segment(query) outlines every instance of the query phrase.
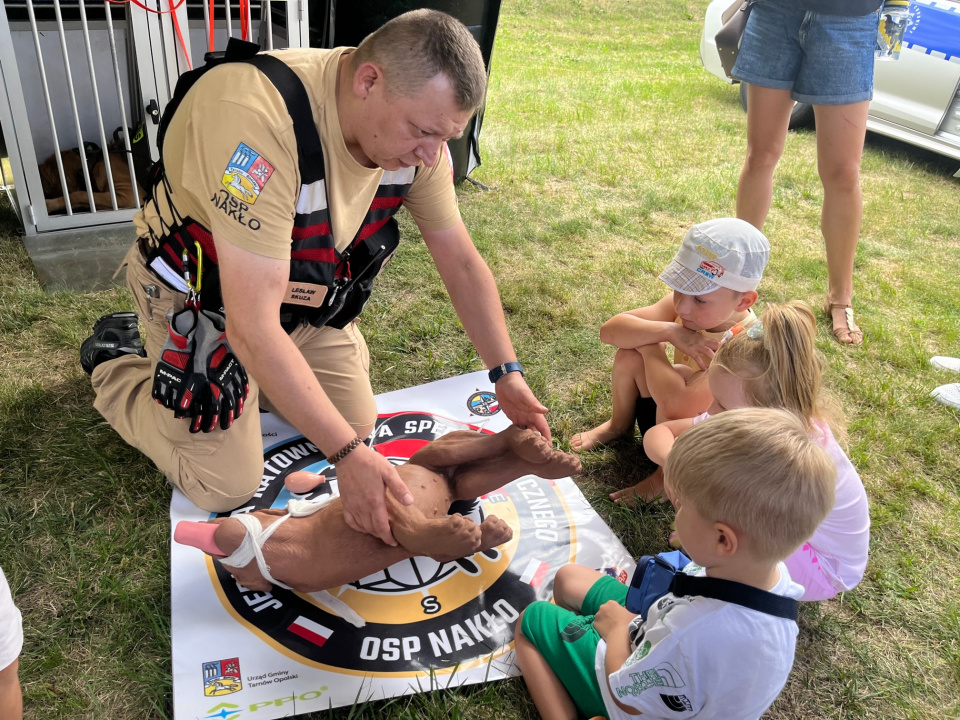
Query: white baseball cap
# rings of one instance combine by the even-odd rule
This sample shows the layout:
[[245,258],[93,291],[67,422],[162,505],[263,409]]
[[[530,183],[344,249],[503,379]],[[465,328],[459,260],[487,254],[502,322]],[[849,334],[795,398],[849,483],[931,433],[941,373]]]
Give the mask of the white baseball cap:
[[738,292],[756,290],[768,260],[770,248],[767,238],[749,222],[735,218],[721,218],[696,224],[687,232],[678,251],[670,265],[659,275],[659,279],[678,292],[690,295],[705,295],[722,286]]

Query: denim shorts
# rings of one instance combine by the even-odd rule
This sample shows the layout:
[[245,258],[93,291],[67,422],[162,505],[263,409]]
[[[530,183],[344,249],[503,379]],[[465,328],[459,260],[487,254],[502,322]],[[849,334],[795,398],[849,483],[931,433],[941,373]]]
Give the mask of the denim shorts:
[[793,0],[759,0],[754,5],[745,29],[737,59],[732,72],[734,77],[749,84],[776,89],[789,89],[795,101],[817,105],[836,105],[857,103],[873,98],[874,49],[879,21],[879,11],[856,17],[823,14],[795,8]]

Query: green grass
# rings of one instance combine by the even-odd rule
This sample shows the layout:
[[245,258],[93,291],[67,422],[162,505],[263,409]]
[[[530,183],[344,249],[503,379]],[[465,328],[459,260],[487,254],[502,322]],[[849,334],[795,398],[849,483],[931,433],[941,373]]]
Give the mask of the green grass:
[[[665,292],[657,278],[689,224],[732,213],[746,129],[735,90],[703,71],[696,54],[706,1],[647,0],[506,0],[500,18],[481,145],[485,164],[473,174],[490,192],[465,184],[460,191],[461,211],[477,245],[498,278],[512,336],[535,391],[550,408],[550,426],[561,441],[609,416],[612,352],[598,341],[599,324],[620,310],[650,303]],[[863,584],[838,599],[802,608],[796,668],[769,718],[956,718],[960,713],[960,416],[929,399],[930,388],[949,380],[926,364],[932,354],[960,354],[960,293],[955,277],[960,244],[960,181],[951,177],[957,164],[889,140],[869,136],[863,160],[864,221],[855,274],[856,308],[867,338],[863,348],[848,351],[831,340],[825,321],[818,338],[829,365],[827,382],[842,401],[850,422],[850,453],[870,496],[873,524],[871,558]],[[13,213],[0,208],[0,560],[24,614],[27,638],[21,669],[28,718],[166,718],[171,710],[167,508],[170,492],[150,462],[125,445],[92,408],[92,392],[77,360],[77,347],[99,315],[131,305],[125,291],[44,294],[19,241]],[[378,393],[481,368],[457,321],[422,242],[406,221],[407,239],[362,318]],[[812,131],[791,133],[777,174],[774,203],[765,229],[775,249],[760,292],[763,300],[822,302],[827,273],[818,225],[821,196]],[[605,493],[642,478],[649,469],[636,447],[625,445],[589,455],[580,486],[635,555],[664,548],[670,511],[633,512],[612,506]],[[520,679],[321,713],[313,717],[536,718]]]

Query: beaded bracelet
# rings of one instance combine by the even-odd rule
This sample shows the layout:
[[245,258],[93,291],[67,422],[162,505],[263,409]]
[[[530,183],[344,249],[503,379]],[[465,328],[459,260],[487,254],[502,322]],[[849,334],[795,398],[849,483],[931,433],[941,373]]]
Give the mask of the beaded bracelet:
[[341,461],[351,452],[364,442],[359,436],[355,436],[349,443],[331,457],[327,458],[328,462],[332,465],[334,465]]

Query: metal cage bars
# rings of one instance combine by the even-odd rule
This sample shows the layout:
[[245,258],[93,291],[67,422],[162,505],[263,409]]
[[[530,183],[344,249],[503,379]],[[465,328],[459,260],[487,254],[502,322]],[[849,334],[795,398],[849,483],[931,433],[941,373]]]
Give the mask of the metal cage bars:
[[[7,45],[8,51],[0,50],[0,119],[8,146],[16,191],[27,235],[50,230],[67,230],[112,222],[128,222],[140,204],[136,189],[131,209],[119,208],[111,164],[102,93],[103,76],[98,81],[94,58],[109,52],[109,82],[113,83],[119,115],[124,131],[135,125],[140,115],[137,100],[147,104],[144,124],[152,154],[156,157],[156,120],[172,95],[178,76],[191,65],[191,30],[187,3],[176,0],[136,0],[138,6],[126,4],[125,23],[132,56],[128,58],[128,67],[123,69],[110,1],[103,2],[107,43],[93,44],[85,0],[52,0],[69,106],[69,119],[81,150],[79,159],[90,211],[76,211],[70,203],[66,173],[60,155],[62,138],[70,134],[58,125],[49,78],[58,76],[58,70],[45,63],[35,0],[24,0],[36,59],[37,74],[33,79],[39,84],[56,158],[57,173],[65,203],[66,215],[49,215],[44,204],[34,140],[22,85],[31,81],[31,69],[18,65],[10,40],[12,34],[4,0],[0,0],[0,46]],[[309,46],[308,11],[303,0],[261,0],[242,6],[249,33],[267,49]],[[98,210],[93,196],[90,167],[85,153],[80,107],[95,114],[110,199],[110,209]],[[75,78],[77,60],[69,55],[62,7],[78,11],[83,41],[83,61],[92,87],[89,96],[80,96]],[[219,3],[212,15],[207,0],[198,0],[203,9],[203,33],[206,49],[210,50],[210,38],[218,31],[235,34],[230,0]],[[121,132],[132,188],[137,187],[129,132]],[[274,6],[282,6],[279,26],[274,16]],[[276,30],[285,34],[283,43],[276,42]],[[122,77],[127,74],[129,92],[125,92]],[[49,3],[39,5],[49,18]],[[10,195],[6,176],[2,184]],[[254,4],[258,13],[254,27]],[[17,31],[25,31],[21,20]],[[191,0],[190,9],[199,9]],[[177,25],[187,31],[177,33]]]

